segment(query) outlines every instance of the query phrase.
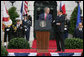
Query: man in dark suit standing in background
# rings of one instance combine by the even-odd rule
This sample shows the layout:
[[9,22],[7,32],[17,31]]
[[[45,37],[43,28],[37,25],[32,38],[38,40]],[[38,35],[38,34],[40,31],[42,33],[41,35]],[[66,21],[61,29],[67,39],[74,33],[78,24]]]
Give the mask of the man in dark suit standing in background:
[[52,21],[52,16],[53,15],[49,14],[50,10],[50,8],[46,7],[44,9],[44,13],[40,14],[39,16],[39,20],[48,20]]
[[75,29],[73,37],[76,38],[84,39],[83,38],[83,27],[82,23],[79,23],[79,26]]
[[54,29],[56,35],[55,36],[56,41],[57,45],[57,51],[55,52],[60,51],[61,51],[62,48],[63,53],[65,49],[64,46],[64,28],[65,18],[65,14],[64,16],[62,11],[58,11],[58,16],[55,18],[57,19],[51,22],[56,24],[56,27]]

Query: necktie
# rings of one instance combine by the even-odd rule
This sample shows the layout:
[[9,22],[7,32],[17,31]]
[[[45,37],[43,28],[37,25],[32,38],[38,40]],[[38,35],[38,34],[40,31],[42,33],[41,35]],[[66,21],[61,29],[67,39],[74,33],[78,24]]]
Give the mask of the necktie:
[[47,14],[45,14],[45,19],[46,21]]

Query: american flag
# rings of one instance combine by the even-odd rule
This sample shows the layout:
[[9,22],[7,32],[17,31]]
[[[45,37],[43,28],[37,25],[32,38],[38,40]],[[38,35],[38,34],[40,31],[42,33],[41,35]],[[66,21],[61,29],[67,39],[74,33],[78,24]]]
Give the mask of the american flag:
[[25,2],[22,1],[20,13],[21,13],[21,19],[23,19],[23,15],[28,14],[27,12],[28,10],[28,2],[30,1],[23,1]]
[[24,14],[27,14],[28,8],[28,1],[24,1]]

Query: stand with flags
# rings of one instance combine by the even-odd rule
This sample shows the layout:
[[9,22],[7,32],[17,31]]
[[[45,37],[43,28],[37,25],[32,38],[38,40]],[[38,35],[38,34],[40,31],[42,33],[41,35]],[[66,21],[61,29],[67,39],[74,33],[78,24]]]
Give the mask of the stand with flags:
[[4,6],[3,15],[2,21],[5,26],[9,26],[12,25],[12,21],[9,16],[8,13],[8,11],[5,4],[5,0],[4,2]]
[[[12,21],[9,16],[8,13],[5,3],[5,1],[3,1],[4,3],[4,8],[3,13],[2,24],[2,28],[4,31],[5,27],[10,27],[12,25]],[[8,43],[8,34],[7,36],[7,39],[6,39]],[[4,43],[4,37],[3,39],[3,45]],[[8,29],[7,28],[7,30],[8,30]],[[4,35],[4,34],[3,33],[3,35]],[[7,44],[7,43],[6,42],[6,44]],[[7,46],[6,45],[6,47],[7,47]]]

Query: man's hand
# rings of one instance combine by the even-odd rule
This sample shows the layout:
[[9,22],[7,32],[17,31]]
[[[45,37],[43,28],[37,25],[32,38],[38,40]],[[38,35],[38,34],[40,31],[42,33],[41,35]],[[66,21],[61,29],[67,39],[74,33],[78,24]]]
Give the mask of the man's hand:
[[61,23],[56,23],[56,25],[61,25]]
[[52,22],[55,23],[55,20]]

